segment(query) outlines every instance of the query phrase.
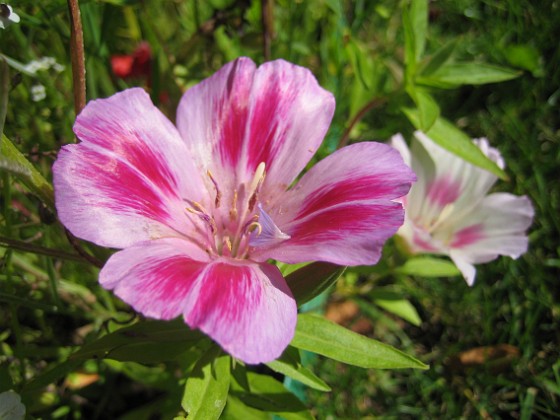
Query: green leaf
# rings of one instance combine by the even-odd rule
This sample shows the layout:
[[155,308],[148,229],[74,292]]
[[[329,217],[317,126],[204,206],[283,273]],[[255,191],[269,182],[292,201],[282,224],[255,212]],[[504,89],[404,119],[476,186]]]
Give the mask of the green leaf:
[[433,86],[445,88],[453,88],[464,84],[477,85],[500,82],[510,80],[520,76],[521,72],[512,69],[483,63],[468,62],[470,63],[451,63],[443,66],[429,76],[423,76],[416,78],[417,83],[429,86]]
[[253,372],[247,372],[247,375],[251,392],[247,393],[240,390],[231,390],[232,397],[238,398],[244,404],[255,409],[276,414],[287,420],[302,420],[313,419],[313,417],[300,400],[283,386],[284,385],[270,376],[258,374]]
[[28,189],[42,200],[50,209],[54,210],[54,193],[51,185],[35,168],[3,133],[0,145],[0,170],[4,170],[9,172],[16,176]]
[[542,63],[539,51],[533,46],[525,44],[519,44],[515,45],[511,45],[505,48],[506,59],[512,66],[530,71],[535,77],[542,77],[544,72],[542,67]]
[[96,359],[107,358],[122,361],[133,361],[143,363],[151,363],[172,360],[205,337],[201,332],[189,329],[181,319],[176,321],[152,321],[140,322],[131,326],[120,329],[83,346],[80,350],[70,356],[71,359]]
[[406,7],[403,11],[402,18],[405,42],[404,58],[405,66],[405,84],[409,84],[413,80],[416,70],[416,45],[415,34],[414,29],[412,25],[412,20],[408,10]]
[[365,368],[390,369],[410,368],[427,369],[428,366],[416,359],[391,346],[358,334],[318,316],[309,314],[299,314],[295,336],[290,345],[295,347],[317,353],[341,362]]
[[280,373],[314,389],[326,392],[331,391],[331,388],[321,379],[315,375],[312,371],[301,364],[298,350],[293,347],[289,346],[280,357],[279,359],[265,364],[274,371]]
[[288,284],[298,305],[301,305],[315,297],[330,287],[340,276],[344,272],[345,268],[334,264],[322,262],[317,262],[305,266],[293,272],[286,277],[287,284]]
[[3,57],[0,54],[0,135],[3,135],[3,131],[7,110],[8,98],[10,86],[9,69],[7,64]]
[[395,273],[407,275],[414,275],[424,277],[450,277],[460,275],[460,272],[455,265],[450,261],[438,258],[428,257],[414,257],[406,261],[405,264],[395,269]]
[[[507,174],[492,161],[474,144],[469,136],[442,117],[438,117],[430,130],[424,133],[429,137],[437,144],[469,162],[486,170],[494,174],[504,180],[508,179]],[[403,111],[407,117],[416,128],[421,130],[421,125],[418,111],[412,109],[404,108]]]
[[428,0],[412,0],[410,10],[410,19],[414,35],[415,49],[415,57],[417,63],[424,53],[428,23]]
[[378,289],[370,294],[374,304],[375,304],[389,312],[407,321],[416,326],[421,325],[421,319],[415,307],[399,293],[389,290],[380,290]]
[[432,55],[428,59],[424,61],[419,70],[419,75],[427,77],[434,73],[446,63],[448,62],[452,55],[457,44],[457,40],[452,40],[441,47]]
[[230,370],[231,360],[230,356],[223,354],[220,348],[216,346],[200,359],[187,379],[182,404],[183,409],[187,411],[189,418],[198,419],[218,419],[220,416],[226,404],[229,391],[231,375]]
[[440,109],[434,98],[425,90],[411,85],[408,85],[407,91],[417,106],[419,115],[419,123],[422,131],[427,132],[433,125],[439,116],[440,114]]
[[226,407],[223,416],[223,420],[269,420],[270,416],[264,412],[248,406],[244,404],[241,400],[229,394],[227,401]]

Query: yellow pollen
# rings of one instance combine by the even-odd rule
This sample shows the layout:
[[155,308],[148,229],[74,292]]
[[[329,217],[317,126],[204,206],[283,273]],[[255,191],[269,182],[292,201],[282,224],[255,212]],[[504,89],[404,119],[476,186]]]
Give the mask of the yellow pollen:
[[229,213],[230,215],[231,220],[233,220],[237,218],[237,204],[238,194],[237,190],[234,190],[232,201],[232,206]]
[[248,225],[247,232],[251,233],[256,230],[257,232],[257,236],[261,234],[262,232],[262,227],[260,223],[256,222],[252,222],[249,226]]

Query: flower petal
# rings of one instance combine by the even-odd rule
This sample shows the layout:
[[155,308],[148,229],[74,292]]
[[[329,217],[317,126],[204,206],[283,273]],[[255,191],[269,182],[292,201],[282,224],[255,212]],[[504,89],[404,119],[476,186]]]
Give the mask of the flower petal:
[[259,265],[247,263],[237,265],[218,261],[208,267],[200,281],[199,295],[190,297],[188,307],[184,313],[185,320],[190,326],[199,328],[213,338],[229,353],[247,363],[254,364],[269,362],[280,356],[293,337],[297,318],[297,306],[285,281],[277,267],[266,263]]
[[287,187],[305,166],[319,146],[329,126],[334,110],[334,98],[330,93],[321,88],[309,70],[281,60],[265,63],[257,69],[254,63],[248,58],[240,58],[225,66],[211,77],[191,88],[184,94],[178,109],[177,126],[187,144],[198,159],[198,165],[205,171],[210,169],[217,178],[220,185],[233,181],[236,186],[243,182],[249,182],[261,162],[265,163],[267,174],[265,183],[283,184]]
[[186,241],[178,239],[161,239],[136,245],[114,254],[100,273],[100,284],[109,289],[114,289],[114,293],[138,311],[149,317],[161,319],[170,319],[182,314],[189,327],[200,329],[211,337],[229,353],[247,363],[256,364],[273,360],[281,354],[293,337],[297,315],[296,304],[286,283],[277,267],[267,264],[259,264],[223,259],[210,261],[206,253]]
[[343,148],[318,163],[303,177],[293,189],[277,197],[265,197],[264,203],[269,206],[269,215],[280,229],[290,238],[276,245],[258,251],[251,256],[258,258],[274,258],[284,262],[293,263],[315,260],[327,261],[343,265],[373,264],[378,261],[383,243],[394,234],[403,221],[403,210],[401,204],[392,200],[405,196],[416,176],[405,164],[397,151],[384,144],[365,142]]
[[114,289],[114,293],[137,311],[148,317],[159,319],[172,319],[182,314],[185,309],[189,295],[196,286],[197,280],[205,270],[209,262],[209,256],[199,248],[182,239],[171,238],[143,242],[113,254],[100,272],[99,281],[102,286],[107,289]]
[[57,210],[61,220],[76,236],[102,245],[122,248],[143,240],[174,234],[178,231],[186,234],[188,227],[187,219],[184,215],[184,198],[202,202],[208,194],[183,142],[174,126],[154,107],[146,93],[141,89],[130,89],[108,98],[90,102],[78,117],[74,129],[81,143],[63,147],[53,168]]
[[506,193],[497,193],[486,196],[476,209],[458,223],[450,247],[461,251],[466,257],[469,263],[481,263],[490,261],[501,255],[517,258],[527,251],[528,239],[525,232],[532,222],[534,211],[530,200],[525,196],[520,197]]

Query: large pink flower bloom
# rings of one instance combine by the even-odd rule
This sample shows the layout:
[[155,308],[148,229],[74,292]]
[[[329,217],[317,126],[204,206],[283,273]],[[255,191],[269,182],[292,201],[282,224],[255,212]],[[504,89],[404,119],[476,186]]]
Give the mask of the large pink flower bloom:
[[[469,285],[474,283],[476,271],[473,264],[489,262],[502,254],[516,259],[527,250],[528,240],[525,232],[532,222],[534,211],[530,200],[525,196],[520,197],[506,193],[487,194],[498,178],[491,173],[467,162],[439,146],[423,133],[417,131],[410,151],[401,135],[394,136],[391,140],[392,146],[399,150],[404,159],[418,175],[418,181],[404,200],[406,211],[406,221],[397,233],[407,241],[412,252],[421,253],[431,253],[449,255],[461,272]],[[500,168],[504,168],[504,162],[498,150],[489,146],[487,139],[482,138],[473,140],[484,154],[497,164]]]
[[333,95],[321,88],[308,70],[280,60],[257,67],[250,59],[242,58],[224,66],[215,75],[186,91],[178,108],[176,128],[153,105],[142,89],[130,89],[108,98],[90,102],[76,120],[74,130],[81,143],[63,147],[53,168],[57,207],[61,221],[77,236],[103,246],[123,248],[109,259],[100,274],[100,283],[144,315],[165,320],[182,315],[189,327],[201,329],[234,356],[248,363],[268,362],[279,356],[294,336],[297,312],[296,304],[280,271],[268,259],[297,263],[318,260],[344,265],[360,265],[377,263],[383,242],[395,232],[404,220],[402,205],[392,200],[407,193],[415,176],[394,149],[379,143],[361,143],[341,149],[319,163],[292,185],[318,148],[328,128],[335,106]]

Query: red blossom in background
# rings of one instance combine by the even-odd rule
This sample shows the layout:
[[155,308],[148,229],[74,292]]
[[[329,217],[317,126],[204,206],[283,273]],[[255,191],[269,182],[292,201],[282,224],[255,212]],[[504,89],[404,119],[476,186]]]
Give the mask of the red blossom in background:
[[152,55],[150,45],[146,42],[141,42],[132,54],[126,55],[111,55],[111,66],[113,74],[118,78],[127,79],[145,79],[149,87],[151,83],[151,65]]

